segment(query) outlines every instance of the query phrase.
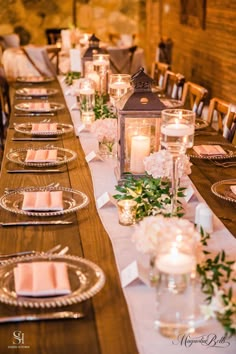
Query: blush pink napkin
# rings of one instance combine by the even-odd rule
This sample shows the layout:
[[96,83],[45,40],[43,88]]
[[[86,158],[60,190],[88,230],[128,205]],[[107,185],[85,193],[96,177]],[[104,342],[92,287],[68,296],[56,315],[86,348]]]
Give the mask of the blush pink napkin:
[[231,191],[236,195],[236,185],[232,185],[234,186],[230,186]]
[[24,91],[29,95],[47,95],[47,89],[43,88],[25,88]]
[[71,292],[69,280],[68,275],[68,271],[66,263],[62,262],[52,262],[47,261],[43,262],[19,263],[14,269],[14,274],[15,290],[18,296],[30,296],[34,297],[39,296],[44,296],[63,295],[68,294]]
[[42,82],[44,79],[44,77],[43,76],[27,76],[27,81],[31,82],[30,81]]
[[198,145],[193,147],[194,151],[199,155],[225,155],[226,153],[223,148],[219,145]]
[[56,162],[57,160],[57,150],[51,149],[47,150],[47,149],[42,149],[37,150],[28,150],[26,155],[25,162]]
[[51,133],[53,132],[57,133],[57,129],[58,125],[57,123],[32,123],[31,133],[43,132],[47,133],[47,132]]
[[50,103],[48,102],[32,102],[28,103],[28,106],[30,110],[37,111],[48,111],[46,112],[50,111]]
[[23,204],[22,205],[22,210],[26,210],[45,211],[57,211],[63,210],[63,200],[62,191],[39,191],[37,192],[24,192]]

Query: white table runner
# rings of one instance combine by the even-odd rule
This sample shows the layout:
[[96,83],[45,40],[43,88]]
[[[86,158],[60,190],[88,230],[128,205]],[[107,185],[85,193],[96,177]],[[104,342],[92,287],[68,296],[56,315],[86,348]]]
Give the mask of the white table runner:
[[[215,320],[208,321],[191,336],[190,336],[194,343],[169,339],[162,336],[154,329],[155,311],[155,290],[140,282],[129,285],[123,289],[127,303],[137,346],[140,354],[157,354],[165,352],[165,354],[179,354],[185,353],[198,354],[206,350],[210,353],[232,354],[236,352],[236,337],[226,340],[222,339],[224,335],[224,331],[220,324]],[[133,227],[121,226],[118,221],[118,214],[115,206],[108,204],[98,210],[99,215],[104,226],[110,238],[113,248],[117,266],[119,273],[132,262],[136,260],[147,267],[148,259],[143,255],[137,252],[135,246],[130,239],[133,232]],[[92,177],[94,188],[95,200],[105,193],[114,194],[117,181],[114,174],[114,168],[116,164],[115,158],[103,161],[90,161],[89,166]],[[236,260],[236,240],[224,226],[218,218],[214,214],[214,231],[209,242],[209,250],[218,252],[223,248],[227,255]],[[98,145],[95,137],[89,132],[83,131],[78,133],[81,124],[79,110],[71,110],[76,101],[75,97],[66,94],[65,98],[76,132],[79,137],[81,144],[86,155],[92,151],[97,151]],[[195,210],[196,205],[203,200],[195,189],[195,193],[186,206],[186,218],[194,222]],[[59,79],[63,92],[68,91],[68,88],[60,77]],[[208,345],[201,344],[201,339],[207,340]],[[216,343],[221,340],[223,343]]]

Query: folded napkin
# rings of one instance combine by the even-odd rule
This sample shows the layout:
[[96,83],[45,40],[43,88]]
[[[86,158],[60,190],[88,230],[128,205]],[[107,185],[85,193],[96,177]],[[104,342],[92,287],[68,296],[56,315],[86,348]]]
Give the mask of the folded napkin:
[[22,210],[48,211],[51,210],[55,211],[59,210],[63,210],[63,202],[62,191],[40,191],[36,192],[24,192],[23,202],[22,206]]
[[42,82],[44,79],[44,77],[42,76],[27,76],[27,81],[32,82]]
[[28,150],[26,155],[25,162],[56,162],[57,160],[57,150],[55,149],[50,149],[48,150],[44,149],[40,149],[38,150]]
[[236,195],[236,185],[232,185],[234,186],[230,186],[231,191]]
[[220,145],[198,145],[193,147],[194,151],[199,155],[210,155],[208,156],[215,155],[223,155],[227,154],[224,150]]
[[27,103],[29,104],[27,105],[30,110],[35,111],[45,112],[46,110],[46,112],[50,111],[51,107],[50,108],[50,103],[48,102],[29,102],[31,103]]
[[41,133],[46,132],[44,133],[50,132],[48,133],[53,133],[53,132],[57,133],[57,129],[58,125],[57,123],[32,123],[32,125],[31,132],[34,133],[40,132]]
[[47,89],[43,88],[24,88],[24,92],[28,94],[29,95],[47,95]]
[[68,294],[71,292],[68,274],[67,264],[63,262],[54,262],[47,261],[43,262],[19,263],[14,269],[14,274],[15,290],[17,295],[22,296],[30,296],[35,297],[42,296],[46,296],[63,295]]

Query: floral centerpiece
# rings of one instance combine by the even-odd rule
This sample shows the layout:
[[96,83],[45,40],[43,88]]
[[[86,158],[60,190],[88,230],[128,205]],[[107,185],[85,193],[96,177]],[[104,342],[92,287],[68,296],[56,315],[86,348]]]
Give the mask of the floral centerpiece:
[[117,140],[117,119],[108,118],[106,119],[101,119],[97,120],[92,124],[91,131],[97,138],[99,143],[99,149],[101,154],[104,155],[109,155],[113,156],[115,153],[115,147]]
[[[170,181],[173,161],[172,156],[167,150],[161,150],[154,153],[144,159],[144,163],[146,174],[144,177],[136,178],[130,174],[126,174],[126,178],[122,185],[115,186],[119,194],[114,195],[114,198],[119,200],[124,199],[133,199],[138,203],[137,208],[136,219],[139,220],[146,216],[161,214],[167,216],[171,216],[171,208],[172,194]],[[187,156],[182,155],[179,171],[179,178],[183,178],[187,174],[191,173],[191,165]],[[179,217],[183,215],[183,209],[181,201],[178,199],[178,206],[175,214]],[[184,193],[185,187],[178,187],[178,198],[184,197]]]

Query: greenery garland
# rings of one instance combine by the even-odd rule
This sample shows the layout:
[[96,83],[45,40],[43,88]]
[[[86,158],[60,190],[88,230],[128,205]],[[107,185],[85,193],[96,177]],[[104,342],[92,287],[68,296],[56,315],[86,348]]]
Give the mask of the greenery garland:
[[[203,246],[203,252],[207,257],[201,264],[197,264],[197,271],[200,277],[202,291],[206,296],[205,301],[207,305],[202,306],[208,313],[208,318],[213,317],[217,319],[222,325],[226,333],[232,335],[236,335],[236,303],[233,297],[233,290],[231,286],[227,289],[226,285],[231,281],[236,283],[235,272],[235,262],[227,259],[224,250],[220,251],[215,257],[204,248],[208,245],[207,240],[211,237],[201,229],[201,242]],[[132,174],[127,173],[125,179],[122,184],[115,187],[119,194],[112,195],[116,200],[127,199],[132,199],[138,202],[136,219],[140,220],[147,216],[161,214],[168,217],[172,216],[170,212],[171,201],[171,197],[170,181],[159,178],[154,178],[148,175],[136,179]],[[180,201],[178,201],[179,206],[176,215],[180,217],[184,215],[182,206]],[[179,188],[178,193],[178,197],[183,197],[185,188]]]
[[65,77],[65,83],[69,86],[71,86],[73,84],[73,80],[80,79],[81,77],[81,73],[79,72],[75,72],[71,71],[67,73]]
[[[228,282],[236,282],[235,270],[232,268],[236,261],[228,260],[226,257],[224,250],[220,251],[217,255],[213,256],[210,252],[205,249],[203,249],[204,254],[209,256],[201,263],[197,265],[197,271],[201,279],[201,285],[203,293],[207,296],[205,300],[207,304],[204,308],[209,311],[209,318],[214,317],[221,323],[227,333],[231,335],[236,335],[236,302],[233,298],[233,291],[232,287],[227,287]],[[203,246],[207,246],[207,241],[210,237],[210,235],[206,233],[201,228],[201,241]]]
[[[151,176],[146,174],[146,175],[137,179],[131,174],[127,172],[125,179],[122,184],[115,187],[119,194],[115,194],[113,197],[118,200],[127,199],[132,199],[137,202],[137,206],[136,219],[139,220],[143,219],[146,216],[162,214],[166,216],[171,216],[171,202],[172,198],[170,181],[168,179],[158,178],[154,178]],[[180,217],[183,216],[183,208],[181,203],[178,199],[178,205],[176,215]],[[179,197],[184,197],[184,192],[185,188],[179,188],[177,196]]]
[[113,107],[108,103],[109,101],[109,95],[105,94],[100,94],[97,92],[96,91],[95,98],[95,105],[94,110],[95,116],[95,120],[100,119],[104,119],[108,118],[117,119],[117,115]]

